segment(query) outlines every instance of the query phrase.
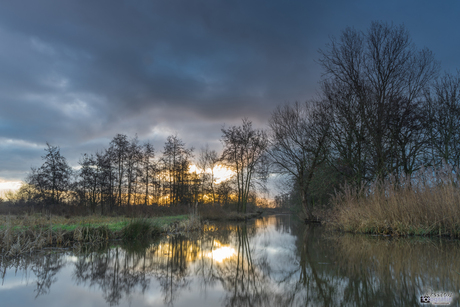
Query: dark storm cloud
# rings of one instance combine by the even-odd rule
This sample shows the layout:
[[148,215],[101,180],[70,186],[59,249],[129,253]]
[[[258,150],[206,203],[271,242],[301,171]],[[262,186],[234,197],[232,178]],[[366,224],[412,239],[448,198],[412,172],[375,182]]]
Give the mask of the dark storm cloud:
[[23,173],[33,164],[40,164],[40,154],[31,158],[46,141],[61,146],[74,165],[82,152],[102,149],[117,132],[153,139],[159,152],[167,135],[176,132],[189,144],[198,147],[205,142],[217,145],[222,124],[237,124],[242,116],[247,116],[263,126],[276,104],[289,101],[304,101],[314,96],[321,73],[319,66],[315,63],[318,48],[324,48],[331,34],[338,36],[347,25],[365,30],[373,19],[405,24],[417,45],[431,48],[443,64],[443,68],[460,67],[457,53],[460,47],[458,29],[459,1],[388,1],[377,3],[364,1],[165,1],[156,1],[2,1],[0,8],[0,118],[1,155],[0,177],[12,177],[11,172]]

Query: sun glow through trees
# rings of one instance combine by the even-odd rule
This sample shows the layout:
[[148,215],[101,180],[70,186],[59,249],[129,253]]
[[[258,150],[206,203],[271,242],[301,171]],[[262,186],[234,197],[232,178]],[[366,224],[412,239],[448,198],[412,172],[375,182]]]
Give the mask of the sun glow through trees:
[[22,186],[23,182],[21,181],[2,181],[0,178],[0,196],[2,196],[5,192],[10,191],[16,192]]
[[[221,165],[216,165],[213,170],[214,178],[214,182],[215,184],[219,184],[222,182],[229,180],[236,173],[229,168],[225,166]],[[189,172],[192,173],[196,172],[197,174],[203,173],[203,170],[192,164],[189,169]],[[207,167],[206,172],[206,173],[211,174],[212,169],[208,168]]]

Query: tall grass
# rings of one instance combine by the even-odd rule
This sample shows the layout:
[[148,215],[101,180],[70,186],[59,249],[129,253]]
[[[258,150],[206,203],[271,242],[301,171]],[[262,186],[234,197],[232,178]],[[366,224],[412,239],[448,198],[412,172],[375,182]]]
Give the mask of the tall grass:
[[391,176],[382,182],[376,181],[370,186],[358,189],[345,185],[342,190],[333,197],[332,202],[334,208],[333,217],[329,222],[333,227],[344,231],[379,234],[406,235],[427,235],[448,236],[460,238],[460,203],[459,170],[448,166],[438,169],[431,168],[422,169],[411,177],[399,177]]

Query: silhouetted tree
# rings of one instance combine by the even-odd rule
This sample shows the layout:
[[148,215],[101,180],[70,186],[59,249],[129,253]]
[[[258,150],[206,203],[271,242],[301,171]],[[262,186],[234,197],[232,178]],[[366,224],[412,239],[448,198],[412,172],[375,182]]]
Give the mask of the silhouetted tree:
[[252,186],[254,177],[266,170],[263,163],[265,156],[265,152],[268,146],[268,139],[265,131],[252,128],[252,122],[245,117],[241,126],[232,126],[227,129],[223,128],[222,142],[224,146],[224,150],[222,156],[222,161],[226,161],[227,165],[234,169],[236,173],[238,197],[238,211],[246,212],[246,207],[248,200],[249,192]]
[[80,162],[79,163],[81,167],[80,172],[80,179],[81,177],[80,186],[82,193],[80,198],[84,204],[87,202],[92,212],[95,213],[95,209],[97,205],[99,198],[101,194],[99,179],[100,179],[100,172],[96,158],[93,154],[90,155],[84,154]]
[[[210,190],[212,197],[212,201],[214,204],[216,200],[215,196],[214,181],[215,181],[214,168],[217,166],[220,159],[216,151],[214,150],[210,150],[208,145],[207,145],[201,149],[197,165],[202,171],[201,175],[202,177],[202,192],[203,196]],[[207,171],[209,168],[210,172],[208,174]],[[209,183],[209,189],[207,188]]]
[[127,194],[127,206],[131,205],[131,197],[134,193],[136,195],[137,182],[137,178],[140,172],[140,164],[142,157],[141,148],[138,141],[137,134],[131,141],[128,146],[126,152],[126,160]]
[[440,165],[444,162],[454,166],[460,166],[460,75],[460,71],[455,75],[447,73],[436,81],[430,92],[426,92],[427,105],[428,113],[426,117],[428,120],[427,124],[430,140],[430,160],[432,165]]
[[151,195],[150,190],[150,186],[156,184],[154,179],[157,172],[157,166],[154,160],[155,156],[153,145],[148,142],[143,145],[142,150],[142,163],[143,177],[142,182],[145,186],[144,199],[144,204],[150,204],[150,197]]
[[312,220],[312,205],[309,197],[311,184],[316,170],[327,160],[329,125],[329,119],[325,119],[319,107],[308,104],[302,104],[296,103],[292,105],[287,104],[283,106],[279,106],[273,113],[269,122],[270,132],[270,149],[268,153],[274,166],[274,170],[279,173],[290,177],[294,179],[294,185],[299,188],[302,200],[302,208],[307,218]]
[[352,171],[354,180],[359,183],[364,179],[382,178],[399,169],[410,173],[422,164],[419,159],[425,145],[420,106],[424,91],[435,77],[438,71],[438,64],[434,59],[432,52],[427,49],[418,49],[413,45],[408,32],[403,26],[396,26],[374,21],[365,33],[348,27],[338,39],[332,39],[326,50],[320,50],[321,56],[320,62],[324,69],[323,92],[332,125],[331,141],[338,161]]
[[59,147],[52,146],[47,142],[47,148],[45,148],[46,155],[41,157],[44,161],[43,165],[37,169],[32,168],[32,171],[27,180],[27,183],[34,186],[39,193],[39,197],[44,201],[49,201],[52,203],[58,203],[62,201],[61,197],[63,193],[67,191],[69,187],[72,171],[65,158],[66,157],[61,156]]
[[172,135],[167,138],[164,148],[162,160],[165,170],[169,178],[168,187],[169,190],[170,204],[177,204],[186,201],[188,189],[190,160],[193,152],[193,148],[187,149],[184,142],[177,137],[177,135]]
[[122,188],[125,177],[125,171],[126,173],[125,165],[129,144],[129,142],[126,135],[118,134],[112,139],[107,155],[109,154],[112,162],[115,166],[116,170],[117,188],[117,195],[118,193],[117,202],[118,206],[122,206]]

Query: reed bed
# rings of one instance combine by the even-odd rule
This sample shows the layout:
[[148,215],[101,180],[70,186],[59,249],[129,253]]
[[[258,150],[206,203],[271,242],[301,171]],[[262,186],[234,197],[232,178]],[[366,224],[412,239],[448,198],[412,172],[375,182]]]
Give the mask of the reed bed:
[[6,215],[0,217],[0,252],[3,257],[13,257],[21,254],[34,252],[46,247],[73,247],[84,242],[94,244],[108,241],[113,239],[142,240],[150,238],[164,232],[174,232],[195,230],[200,223],[199,217],[194,214],[168,217],[131,219],[123,217],[116,217],[94,216],[68,218],[44,214],[38,214],[30,215],[26,214],[18,216]]
[[377,234],[400,235],[404,236],[411,235],[446,236],[460,238],[460,203],[459,170],[448,166],[438,169],[430,168],[422,169],[411,177],[399,177],[391,176],[382,182],[376,181],[370,186],[359,189],[345,185],[340,193],[336,194],[332,201],[334,210],[328,223],[337,229],[348,232]]

